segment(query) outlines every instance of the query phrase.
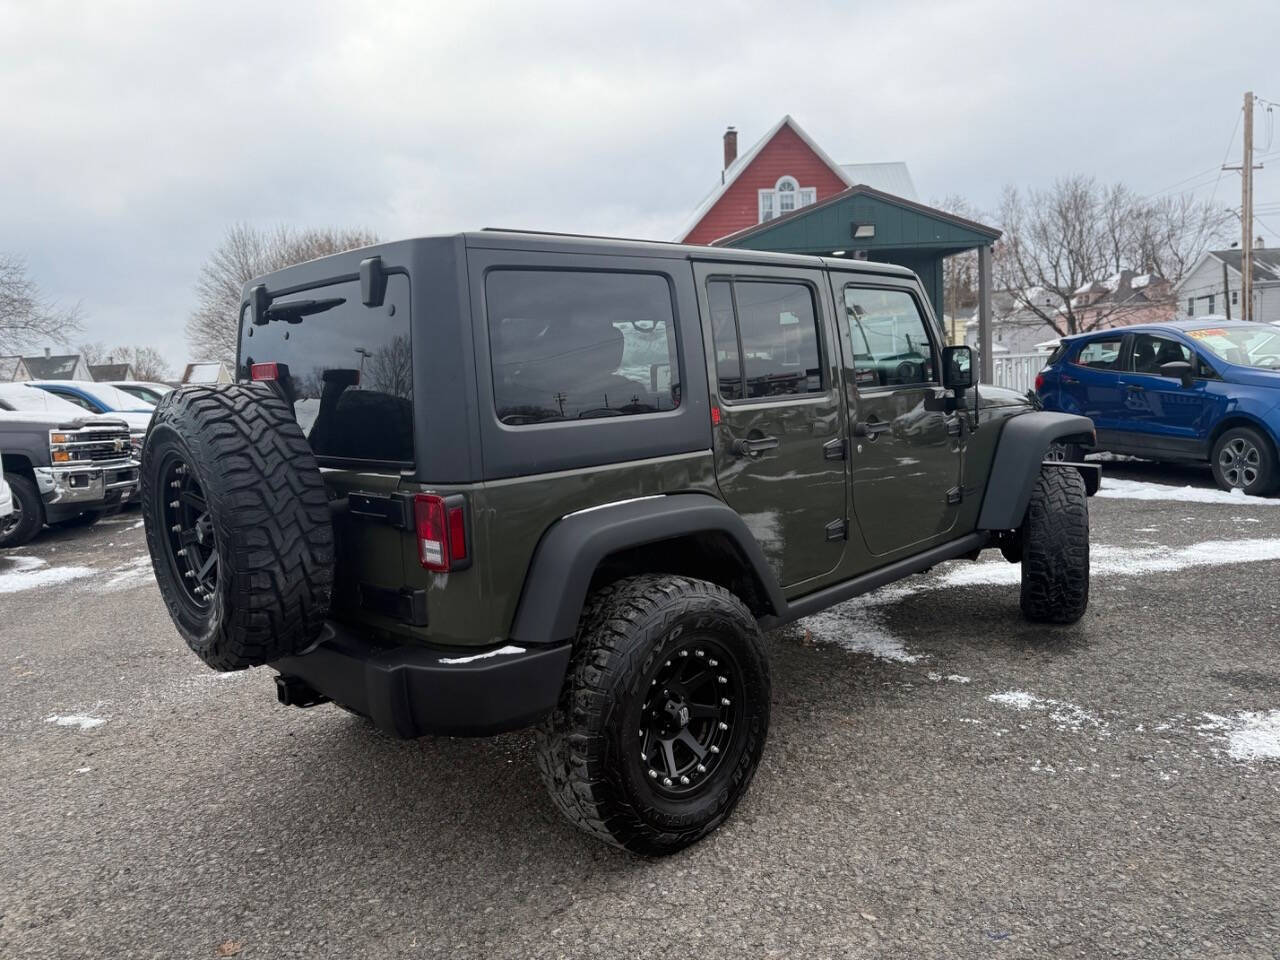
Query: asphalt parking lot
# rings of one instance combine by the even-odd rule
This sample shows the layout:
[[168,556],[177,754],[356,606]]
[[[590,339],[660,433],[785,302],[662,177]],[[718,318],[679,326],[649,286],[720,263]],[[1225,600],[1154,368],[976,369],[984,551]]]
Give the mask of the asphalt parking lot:
[[137,511],[0,554],[0,957],[1068,957],[1272,957],[1280,953],[1280,662],[1280,501],[1233,498],[1214,490],[1204,472],[1109,463],[1105,495],[1092,500],[1094,574],[1089,614],[1073,628],[1043,629],[1019,619],[1015,568],[998,559],[954,562],[770,636],[776,678],[773,724],[763,765],[747,798],[725,828],[692,849],[660,862],[631,857],[578,835],[552,810],[532,765],[530,736],[392,742],[343,710],[279,708],[269,670],[220,675],[206,671],[177,638],[154,587]]

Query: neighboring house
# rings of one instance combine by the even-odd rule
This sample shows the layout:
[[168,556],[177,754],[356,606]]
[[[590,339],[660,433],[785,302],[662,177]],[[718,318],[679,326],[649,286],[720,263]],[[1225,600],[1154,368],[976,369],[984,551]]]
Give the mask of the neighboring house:
[[132,366],[127,363],[113,363],[109,363],[88,365],[93,381],[102,382],[131,381],[137,379]]
[[832,160],[790,116],[785,116],[740,157],[737,152],[737,132],[731,126],[724,135],[724,168],[717,184],[692,213],[675,238],[678,243],[705,244],[829,198],[857,184],[918,203],[915,187],[905,163],[839,164]]
[[11,381],[24,381],[32,379],[21,356],[12,355],[10,356],[0,356],[0,382]]
[[181,384],[197,384],[232,383],[234,379],[227,365],[222,362],[210,362],[206,361],[187,363],[181,380]]
[[[1173,290],[1177,314],[1182,317],[1194,317],[1212,315],[1228,315],[1233,319],[1240,319],[1240,281],[1241,251],[1237,248],[1206,252]],[[1256,248],[1253,252],[1253,320],[1264,322],[1280,322],[1280,249]],[[1225,263],[1227,279],[1224,289],[1223,267]]]
[[[1124,270],[1100,281],[1090,281],[1071,292],[1072,306],[1082,330],[1105,329],[1141,323],[1166,322],[1174,318],[1175,311],[1169,281],[1152,274],[1137,274],[1131,270]],[[1057,292],[1041,287],[1032,287],[1020,298],[1010,290],[997,291],[993,296],[992,340],[999,353],[1002,346],[1011,354],[1028,354],[1042,352],[1046,342],[1051,343],[1062,335],[1039,314],[1057,315],[1063,311],[1063,299]],[[966,323],[966,343],[976,348],[978,344],[978,324],[975,316]],[[1064,317],[1058,325],[1065,329],[1066,321]]]
[[22,358],[25,374],[20,380],[93,380],[88,365],[81,354],[53,355],[48,347],[42,356],[30,356]]

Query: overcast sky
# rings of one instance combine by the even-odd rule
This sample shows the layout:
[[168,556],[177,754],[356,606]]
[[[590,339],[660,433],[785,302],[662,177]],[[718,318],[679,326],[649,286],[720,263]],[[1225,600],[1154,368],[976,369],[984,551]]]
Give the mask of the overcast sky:
[[[1224,206],[1239,203],[1239,175],[1216,173],[1228,150],[1246,88],[1280,103],[1280,2],[1044,3],[743,3],[393,3],[161,2],[58,4],[0,1],[0,249],[24,255],[47,295],[82,305],[89,323],[82,339],[158,345],[175,366],[189,359],[183,330],[199,265],[230,223],[366,226],[387,239],[495,225],[669,238],[719,175],[723,128],[737,125],[743,151],[784,113],[791,113],[838,162],[907,161],[923,200],[962,193],[980,208],[994,208],[1002,184],[1039,185],[1078,171],[1154,194],[1183,181]],[[1258,114],[1259,152],[1273,152],[1255,187],[1266,228],[1280,225],[1280,141],[1270,145],[1267,114]],[[1239,130],[1227,159],[1239,159]]]

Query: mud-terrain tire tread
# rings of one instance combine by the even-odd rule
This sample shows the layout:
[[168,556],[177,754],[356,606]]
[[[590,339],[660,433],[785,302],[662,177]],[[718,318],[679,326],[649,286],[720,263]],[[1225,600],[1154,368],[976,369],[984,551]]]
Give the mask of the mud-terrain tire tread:
[[11,494],[15,501],[22,497],[23,519],[9,534],[7,539],[0,537],[0,547],[17,547],[29,542],[39,533],[45,523],[44,506],[38,490],[34,482],[25,475],[13,473],[4,473],[5,478],[11,489]]
[[[302,651],[317,638],[330,607],[335,551],[330,509],[318,463],[287,403],[265,382],[182,387],[165,395],[158,404],[145,442],[142,460],[144,521],[148,545],[166,606],[190,647],[212,668],[226,671],[261,665]],[[151,462],[176,435],[201,483],[212,518],[219,557],[218,589],[207,624],[193,624],[184,612],[161,551],[168,549],[151,503],[166,492],[156,489],[158,466]]]
[[[673,853],[701,839],[721,825],[750,785],[767,737],[771,677],[757,621],[742,601],[723,587],[690,577],[654,574],[624,578],[600,588],[589,597],[580,618],[578,632],[561,699],[552,715],[536,731],[538,769],[558,810],[577,828],[607,843],[641,855],[658,856]],[[617,756],[609,733],[625,705],[617,692],[625,688],[627,679],[642,678],[649,664],[664,653],[659,644],[677,618],[714,608],[735,622],[744,641],[740,652],[759,673],[762,695],[759,729],[748,729],[746,747],[718,798],[712,816],[686,830],[666,830],[644,819],[644,811],[631,801],[623,781],[622,758]]]
[[1083,479],[1075,468],[1044,467],[1036,481],[1024,521],[1022,535],[1021,608],[1026,619],[1037,622],[1068,624],[1079,621],[1088,606],[1090,565],[1089,523],[1087,495]]

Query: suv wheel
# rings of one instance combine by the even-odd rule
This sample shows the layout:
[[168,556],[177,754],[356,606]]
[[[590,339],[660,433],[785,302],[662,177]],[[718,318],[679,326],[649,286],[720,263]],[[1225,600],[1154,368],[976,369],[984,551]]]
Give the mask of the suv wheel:
[[749,786],[761,756],[769,723],[771,677],[758,625],[742,601],[720,586],[681,576],[646,575],[621,580],[599,590],[589,600],[581,618],[574,654],[559,706],[537,732],[538,765],[555,803],[573,824],[600,839],[641,855],[669,855],[703,837],[725,820]]
[[29,542],[38,534],[44,523],[43,502],[34,483],[26,476],[7,472],[4,477],[11,489],[13,502],[13,513],[0,519],[0,547],[17,547]]
[[1212,467],[1215,480],[1223,490],[1239,489],[1249,495],[1265,495],[1273,491],[1276,485],[1277,475],[1276,457],[1267,439],[1254,429],[1243,427],[1237,427],[1225,431],[1215,444],[1212,456]]
[[1023,524],[1022,538],[1021,610],[1032,621],[1067,624],[1076,622],[1084,613],[1088,603],[1089,585],[1089,522],[1086,490],[1083,479],[1075,468],[1045,467],[1036,482]]

